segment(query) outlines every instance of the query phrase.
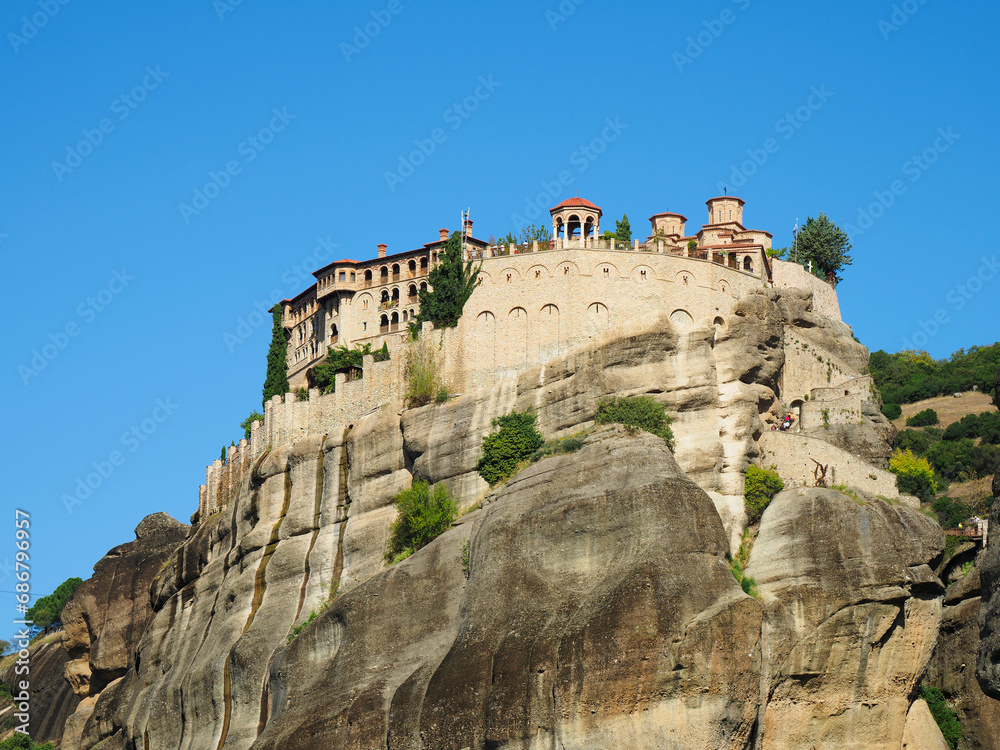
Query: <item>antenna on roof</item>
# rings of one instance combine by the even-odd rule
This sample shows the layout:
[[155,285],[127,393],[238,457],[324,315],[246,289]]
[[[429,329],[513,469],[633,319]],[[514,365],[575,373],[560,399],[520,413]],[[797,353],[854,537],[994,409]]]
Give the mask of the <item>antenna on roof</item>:
[[728,194],[727,186],[726,188],[724,185],[724,195],[727,196]]

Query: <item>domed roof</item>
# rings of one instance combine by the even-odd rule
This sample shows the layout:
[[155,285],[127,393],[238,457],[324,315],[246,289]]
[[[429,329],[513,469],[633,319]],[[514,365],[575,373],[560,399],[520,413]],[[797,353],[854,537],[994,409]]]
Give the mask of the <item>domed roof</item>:
[[561,209],[567,208],[580,207],[595,210],[600,213],[602,213],[601,209],[593,203],[585,199],[577,197],[573,197],[565,200],[554,208],[549,210],[551,214]]

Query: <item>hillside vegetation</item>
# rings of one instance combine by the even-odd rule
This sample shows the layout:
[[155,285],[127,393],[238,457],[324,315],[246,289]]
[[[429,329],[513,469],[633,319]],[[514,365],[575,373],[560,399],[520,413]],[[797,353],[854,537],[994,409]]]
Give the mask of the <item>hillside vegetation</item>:
[[[910,404],[934,397],[975,390],[989,395],[994,392],[998,371],[1000,367],[1000,341],[989,346],[973,347],[956,351],[946,360],[935,360],[925,351],[905,351],[892,354],[879,350],[870,354],[869,369],[885,405],[897,405]],[[886,412],[892,418],[896,418],[887,408]]]

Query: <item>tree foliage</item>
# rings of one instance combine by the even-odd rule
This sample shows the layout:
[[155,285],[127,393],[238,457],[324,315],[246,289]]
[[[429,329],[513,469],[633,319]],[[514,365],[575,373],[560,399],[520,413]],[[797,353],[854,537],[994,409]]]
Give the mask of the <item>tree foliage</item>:
[[419,290],[420,311],[418,315],[418,324],[429,320],[437,328],[456,326],[461,315],[465,304],[477,286],[480,266],[474,267],[473,260],[463,261],[462,254],[462,236],[460,232],[453,232],[438,256],[438,263],[431,271],[428,278],[429,288]]
[[899,404],[891,403],[885,403],[882,408],[882,413],[890,420],[896,420],[902,416],[902,409]]
[[[310,370],[307,376],[312,387],[318,388],[326,394],[335,391],[335,377],[337,373],[344,372],[353,369],[361,370],[363,363],[363,356],[373,354],[371,343],[367,343],[363,346],[357,345],[353,348],[349,348],[345,345],[328,347],[327,356],[321,363]],[[388,358],[388,351],[386,347],[385,352]]]
[[0,742],[0,750],[52,750],[54,747],[50,742],[43,745],[33,742],[28,735],[20,732],[16,732],[8,738]]
[[510,413],[496,418],[491,422],[497,430],[484,437],[482,447],[482,455],[477,464],[478,473],[492,486],[502,483],[513,476],[520,464],[530,458],[545,442],[543,437],[536,427],[537,416],[533,413],[512,411]]
[[595,420],[595,424],[619,424],[647,431],[662,438],[670,449],[674,450],[674,436],[671,428],[672,418],[666,414],[664,405],[649,396],[620,397],[612,397],[599,400]]
[[911,427],[922,427],[931,426],[939,424],[939,418],[937,412],[933,409],[928,408],[917,413],[906,419],[906,426]]
[[58,586],[52,594],[39,598],[26,613],[27,619],[32,620],[37,627],[48,628],[53,624],[61,621],[61,614],[63,607],[83,580],[78,577],[73,577],[66,580]]
[[939,482],[931,465],[926,458],[916,456],[911,450],[901,450],[897,448],[890,459],[889,470],[897,476],[897,485],[900,492],[918,497],[923,502],[930,501],[939,490]]
[[852,247],[847,233],[829,219],[822,211],[817,218],[809,218],[797,234],[797,261],[804,265],[811,261],[813,266],[831,283],[838,283],[842,280],[838,273],[843,267],[852,264],[853,258],[847,254]]
[[784,489],[784,483],[776,472],[750,465],[747,469],[745,480],[745,508],[748,515],[749,523],[753,524],[759,521],[770,502],[777,493]]
[[267,355],[267,370],[263,390],[263,396],[262,403],[266,403],[275,395],[283,395],[289,391],[289,385],[287,375],[287,338],[283,325],[283,307],[281,303],[276,303],[272,309],[272,339]]
[[394,500],[398,514],[390,529],[390,539],[387,546],[386,559],[391,562],[419,550],[446,530],[454,520],[457,514],[457,508],[446,486],[440,483],[431,488],[427,482],[417,481],[412,484],[411,488],[400,493]]
[[244,429],[245,439],[250,440],[253,422],[257,421],[264,422],[264,415],[258,411],[254,410],[240,423],[240,427]]
[[632,235],[629,221],[627,214],[623,214],[622,220],[616,220],[616,228],[614,236],[615,241],[619,243],[624,243],[628,244],[632,242]]
[[910,350],[890,354],[881,350],[871,353],[869,361],[869,371],[886,404],[907,404],[933,397],[976,389],[989,394],[996,386],[997,371],[1000,367],[1000,341],[989,346],[973,347],[956,351],[946,360],[934,360],[927,352]]
[[955,712],[948,705],[941,690],[935,687],[922,685],[918,695],[927,703],[931,713],[939,727],[945,740],[952,750],[956,750],[961,738],[961,725]]

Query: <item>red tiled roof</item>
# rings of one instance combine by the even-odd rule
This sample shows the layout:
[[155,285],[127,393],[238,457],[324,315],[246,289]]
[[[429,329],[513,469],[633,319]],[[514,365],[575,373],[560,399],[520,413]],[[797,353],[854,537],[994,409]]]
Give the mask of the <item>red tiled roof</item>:
[[574,197],[563,201],[553,209],[550,211],[554,211],[558,209],[572,207],[583,207],[601,211],[601,209],[590,201],[578,197]]

